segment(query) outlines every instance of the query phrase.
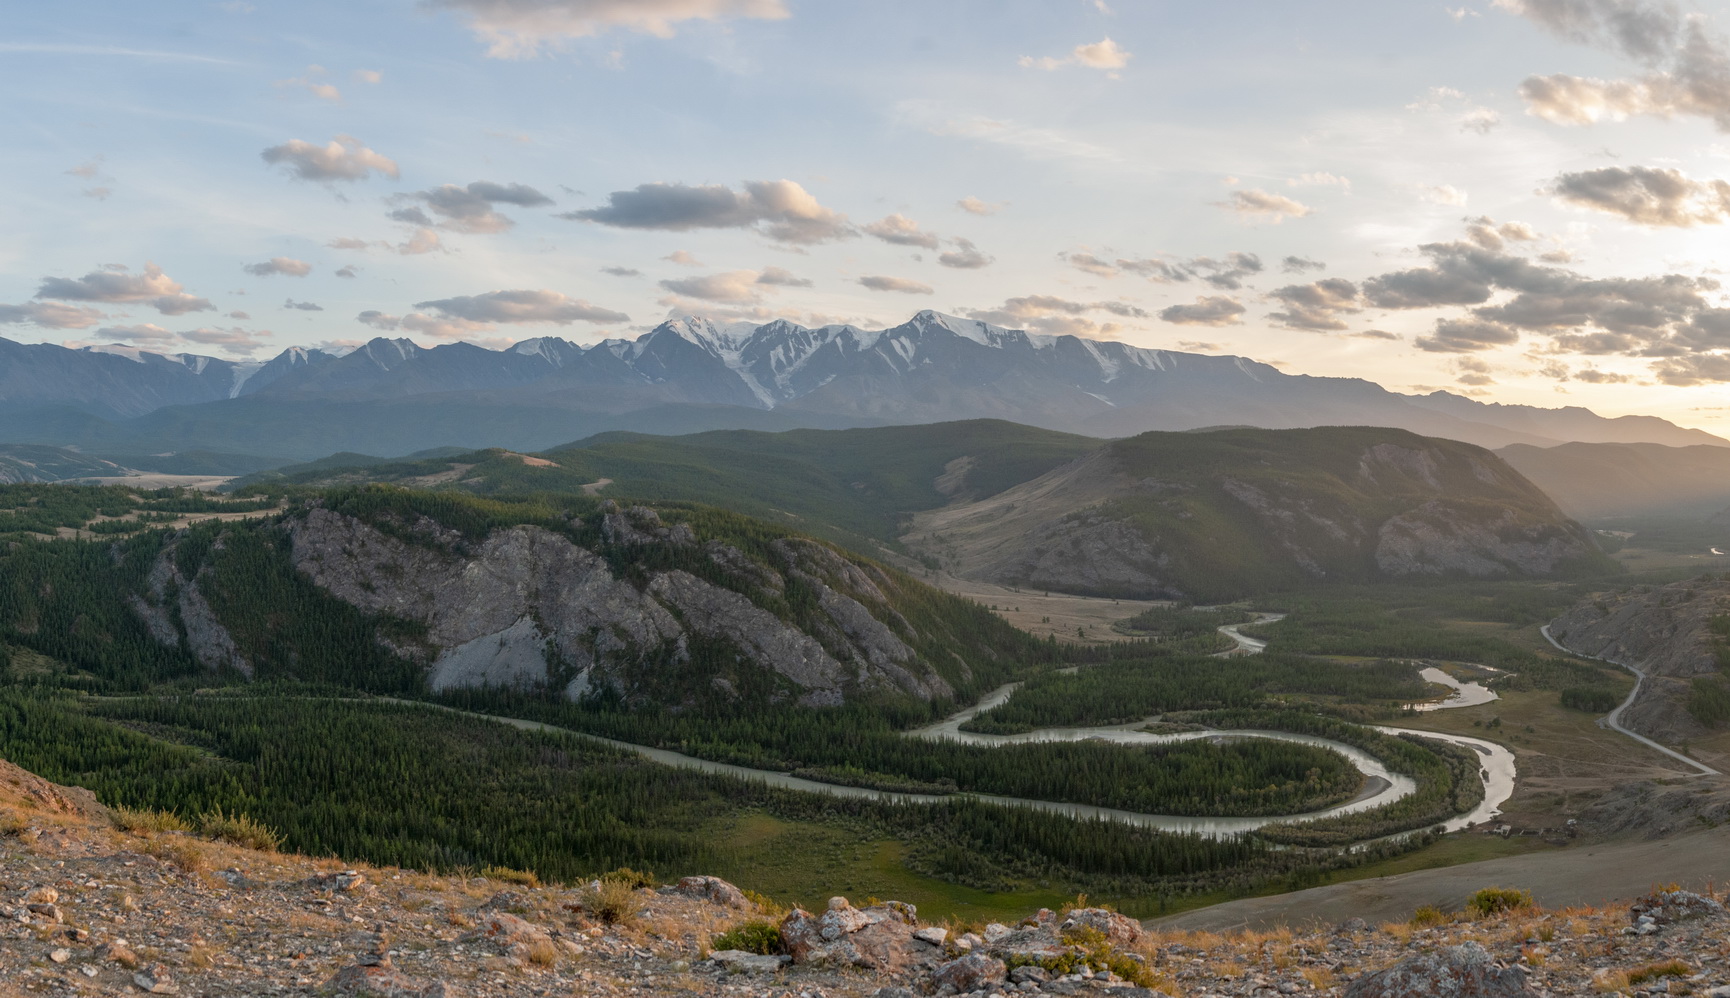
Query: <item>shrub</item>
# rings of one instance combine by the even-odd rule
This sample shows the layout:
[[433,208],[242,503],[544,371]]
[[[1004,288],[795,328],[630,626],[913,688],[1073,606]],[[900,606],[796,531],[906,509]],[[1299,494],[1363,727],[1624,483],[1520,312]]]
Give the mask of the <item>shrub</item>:
[[1415,927],[1430,927],[1444,924],[1449,920],[1447,915],[1434,905],[1424,905],[1415,910],[1410,920],[1410,924]]
[[579,895],[579,903],[585,911],[607,924],[628,925],[634,923],[643,906],[642,902],[636,895],[637,886],[631,881],[615,878],[611,873],[588,885]]
[[1609,689],[1590,687],[1569,687],[1560,692],[1560,702],[1563,707],[1595,714],[1607,713],[1615,708],[1621,699],[1615,691]]
[[512,868],[495,866],[487,866],[481,870],[480,875],[484,878],[512,883],[532,888],[542,886],[538,876],[532,871],[517,870]]
[[1467,900],[1467,908],[1480,918],[1504,913],[1529,909],[1536,905],[1529,891],[1509,888],[1489,887],[1476,892]]
[[1105,969],[1140,987],[1153,988],[1166,983],[1137,955],[1124,952],[1113,946],[1099,930],[1091,928],[1077,928],[1064,933],[1063,940],[1071,946],[1062,956],[1038,958],[1027,955],[1012,955],[1005,961],[1009,969],[1027,965],[1040,966],[1051,974],[1060,976],[1078,972],[1084,964],[1096,970]]
[[652,888],[658,885],[658,881],[652,871],[638,871],[628,867],[620,867],[612,871],[601,875],[598,879],[605,881],[612,880],[627,884],[633,889],[642,888]]
[[778,926],[770,921],[752,920],[741,924],[713,938],[710,945],[711,951],[739,950],[762,955],[775,955],[784,951],[784,943]]
[[110,819],[117,829],[136,835],[152,832],[183,831],[192,831],[190,825],[183,819],[171,812],[146,809],[135,809],[124,807],[115,807],[110,810]]
[[243,814],[225,814],[219,809],[200,816],[199,832],[206,837],[224,840],[248,848],[267,851],[276,851],[280,845],[280,836],[273,829]]

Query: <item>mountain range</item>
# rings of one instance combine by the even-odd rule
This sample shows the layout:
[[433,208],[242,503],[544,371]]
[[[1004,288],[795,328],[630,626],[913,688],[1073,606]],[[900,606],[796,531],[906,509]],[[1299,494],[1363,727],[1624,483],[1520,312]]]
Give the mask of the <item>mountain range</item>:
[[262,364],[118,347],[80,348],[0,341],[0,442],[73,446],[100,453],[205,450],[307,460],[340,450],[397,455],[439,446],[544,450],[574,439],[619,429],[668,434],[724,429],[843,428],[993,418],[1098,438],[1226,425],[1284,428],[1373,424],[1493,447],[1521,444],[1549,446],[1569,441],[1730,446],[1730,441],[1649,416],[1601,417],[1586,409],[1487,404],[1446,392],[1406,396],[1361,379],[1290,375],[1248,358],[1167,351],[1069,336],[1043,336],[923,310],[901,325],[873,331],[842,324],[811,329],[786,321],[722,326],[698,317],[669,321],[633,340],[613,339],[587,346],[552,337],[525,340],[501,351],[456,342],[427,348],[406,339],[377,338],[346,354],[295,347]]

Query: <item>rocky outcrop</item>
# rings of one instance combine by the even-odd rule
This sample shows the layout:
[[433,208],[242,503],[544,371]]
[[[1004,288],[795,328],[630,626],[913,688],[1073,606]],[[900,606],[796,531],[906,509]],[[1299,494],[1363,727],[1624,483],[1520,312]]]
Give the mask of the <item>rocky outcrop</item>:
[[857,910],[843,897],[833,897],[820,917],[796,908],[781,921],[781,936],[795,963],[858,967],[881,973],[900,973],[915,965],[929,963],[942,954],[939,948],[915,936],[918,915],[914,906],[894,901]]
[[[286,531],[292,566],[325,591],[381,621],[378,641],[394,654],[423,666],[432,690],[471,687],[560,688],[573,699],[606,687],[630,698],[654,664],[691,662],[694,642],[729,672],[685,696],[741,693],[817,706],[841,704],[853,693],[886,691],[928,699],[953,694],[952,686],[908,643],[918,635],[891,603],[895,582],[879,570],[863,568],[817,542],[782,538],[754,557],[720,541],[700,542],[689,524],[665,524],[652,508],[609,505],[597,518],[601,540],[586,547],[552,524],[498,527],[478,538],[467,537],[424,516],[410,522],[388,515],[368,521],[315,504],[275,526],[243,528]],[[193,579],[183,578],[172,541],[158,558],[131,608],[159,643],[185,646],[210,669],[230,667],[250,675],[251,663],[203,594],[212,568],[207,562]],[[689,551],[675,567],[633,571],[629,566],[648,545]],[[801,586],[816,611],[788,612],[788,586]]]
[[1420,995],[1430,998],[1537,998],[1537,992],[1531,989],[1522,970],[1500,964],[1477,942],[1468,942],[1445,950],[1412,955],[1384,970],[1356,979],[1344,992],[1346,998],[1409,998]]
[[1713,631],[1713,620],[1730,612],[1730,582],[1715,577],[1705,576],[1664,586],[1636,586],[1623,591],[1602,593],[1584,599],[1548,626],[1552,638],[1574,652],[1637,669],[1645,677],[1638,697],[1622,714],[1620,721],[1631,729],[1661,741],[1678,742],[1707,735],[1712,730],[1694,718],[1687,709],[1695,678],[1721,676],[1719,645],[1725,639]]
[[163,546],[147,577],[145,592],[132,594],[128,601],[130,608],[142,619],[154,639],[168,647],[185,646],[199,663],[211,671],[234,669],[250,678],[253,667],[241,653],[233,637],[211,607],[200,586],[207,568],[190,580],[182,574],[176,558],[177,541]]
[[1379,569],[1390,577],[1460,575],[1476,578],[1549,575],[1593,551],[1592,543],[1579,526],[1571,522],[1525,523],[1513,509],[1492,513],[1479,508],[1465,509],[1435,500],[1384,522],[1378,530],[1374,558]]

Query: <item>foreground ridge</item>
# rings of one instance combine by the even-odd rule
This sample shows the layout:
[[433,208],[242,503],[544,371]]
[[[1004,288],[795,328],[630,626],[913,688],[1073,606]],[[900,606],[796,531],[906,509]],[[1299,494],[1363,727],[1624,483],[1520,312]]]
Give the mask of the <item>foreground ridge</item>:
[[0,760],[0,996],[82,992],[185,995],[580,996],[705,995],[910,998],[914,995],[1268,996],[1290,994],[1483,996],[1676,993],[1730,996],[1730,916],[1716,899],[1671,887],[1627,906],[1541,910],[1522,891],[1485,889],[1458,915],[1421,908],[1410,921],[1372,926],[1358,918],[1331,929],[1227,933],[1154,931],[1103,908],[1044,909],[1015,925],[926,924],[912,906],[888,901],[861,909],[838,897],[821,914],[782,909],[713,877],[693,877],[659,888],[624,870],[582,886],[540,886],[530,874],[489,869],[484,876],[444,876],[281,853],[236,843],[268,844],[269,832],[233,818],[204,825],[227,839],[194,836],[170,816],[103,808],[87,790],[59,787]]

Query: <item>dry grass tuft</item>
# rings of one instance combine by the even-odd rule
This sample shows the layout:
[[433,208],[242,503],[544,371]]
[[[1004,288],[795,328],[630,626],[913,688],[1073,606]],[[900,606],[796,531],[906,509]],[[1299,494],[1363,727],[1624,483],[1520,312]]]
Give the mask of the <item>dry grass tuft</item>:
[[117,829],[135,835],[175,831],[192,831],[191,825],[172,812],[147,809],[136,809],[124,807],[110,808],[110,819]]
[[480,872],[480,876],[490,880],[506,882],[532,888],[539,888],[542,883],[535,872],[496,866],[486,866]]
[[276,831],[248,816],[240,814],[224,814],[220,808],[201,816],[199,823],[199,833],[211,838],[224,840],[246,848],[268,852],[276,852],[281,844],[280,836]]

